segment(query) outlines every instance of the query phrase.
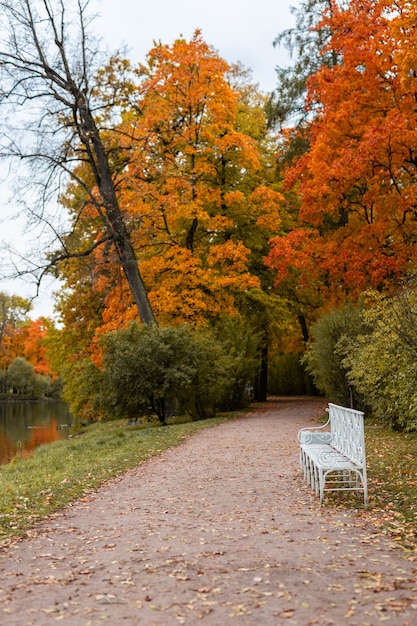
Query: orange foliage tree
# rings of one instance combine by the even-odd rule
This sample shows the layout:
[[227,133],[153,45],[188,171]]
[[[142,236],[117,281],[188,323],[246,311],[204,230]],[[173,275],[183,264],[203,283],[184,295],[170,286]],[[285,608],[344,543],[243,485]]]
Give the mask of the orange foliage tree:
[[[157,45],[149,53],[146,64],[138,67],[135,100],[129,85],[129,101],[134,103],[120,108],[121,122],[107,138],[114,148],[112,161],[119,205],[140,266],[153,312],[161,325],[188,323],[193,326],[214,325],[222,318],[242,314],[256,337],[262,335],[267,343],[269,319],[285,315],[284,306],[279,307],[279,315],[269,313],[277,304],[271,295],[272,273],[263,265],[269,238],[279,230],[283,199],[275,179],[274,142],[268,132],[264,108],[266,99],[250,81],[248,73],[240,66],[230,67],[203,39],[198,30],[190,42],[180,39],[169,45]],[[91,355],[96,366],[101,364],[100,337],[110,331],[127,325],[138,316],[126,279],[89,197],[71,185],[63,199],[73,219],[71,234],[65,244],[73,252],[71,261],[58,269],[63,283],[58,306],[64,328],[53,335],[52,342],[60,356],[53,363],[67,380],[67,394],[80,398],[82,383],[91,374]],[[83,255],[82,250],[92,251],[90,256]]]
[[27,315],[31,307],[30,302],[22,297],[15,295],[10,296],[0,291],[0,368],[5,371],[16,357],[23,357],[34,366],[34,370],[36,374],[48,376],[52,375],[50,364],[47,354],[46,339],[51,322],[45,318],[39,318],[35,320],[30,320]]
[[259,286],[259,279],[250,271],[251,237],[254,228],[278,227],[281,195],[262,184],[260,151],[257,142],[246,129],[239,114],[240,91],[231,87],[229,79],[230,67],[209,47],[197,30],[191,41],[177,40],[170,46],[159,45],[149,52],[146,66],[140,67],[139,102],[140,116],[133,116],[125,122],[129,127],[134,124],[135,134],[127,183],[122,191],[134,230],[133,238],[140,253],[144,278],[150,286],[149,296],[154,310],[162,322],[176,320],[201,323],[222,314],[234,314],[236,293]]
[[25,335],[23,327],[27,320],[27,314],[31,307],[30,303],[28,300],[16,295],[9,295],[0,291],[0,369],[5,370],[16,357],[23,355],[25,340]]
[[[184,322],[203,324],[222,314],[236,313],[236,295],[261,285],[261,280],[253,270],[256,255],[265,250],[268,238],[278,229],[281,194],[265,183],[268,166],[258,144],[266,133],[265,117],[262,113],[263,100],[250,95],[247,82],[238,80],[234,71],[205,42],[198,30],[190,42],[178,39],[173,45],[158,45],[149,52],[146,65],[140,66],[136,107],[124,112],[123,121],[118,130],[118,150],[124,155],[123,172],[118,185],[120,201],[148,291],[153,310],[161,323]],[[93,279],[94,289],[104,296],[102,333],[137,317],[125,279],[105,244],[95,249]]]
[[415,3],[401,0],[394,3],[387,0],[353,0],[343,9],[333,0],[320,26],[328,27],[332,35],[325,52],[331,48],[337,56],[338,63],[331,67],[323,66],[310,78],[307,104],[316,113],[311,125],[309,150],[287,174],[287,187],[298,191],[300,200],[299,218],[289,235],[273,238],[268,263],[278,274],[277,282],[295,281],[301,293],[314,292],[319,303],[339,302],[348,297],[355,298],[366,288],[390,289],[416,256],[417,180],[417,110],[415,105],[417,90],[416,55],[417,36]]
[[50,323],[46,318],[38,318],[27,323],[23,328],[24,334],[24,351],[23,355],[26,360],[34,366],[35,373],[39,375],[49,376],[53,376],[51,369],[50,362],[48,357],[46,343],[45,341],[48,335],[48,327]]

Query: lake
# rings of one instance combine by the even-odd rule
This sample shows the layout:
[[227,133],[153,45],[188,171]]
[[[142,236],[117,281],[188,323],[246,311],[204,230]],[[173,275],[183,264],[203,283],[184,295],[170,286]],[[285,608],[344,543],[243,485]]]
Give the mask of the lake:
[[28,456],[39,445],[62,439],[66,439],[71,431],[70,425],[73,420],[67,404],[61,401],[50,401],[46,402],[0,402],[0,464],[7,463],[15,457]]

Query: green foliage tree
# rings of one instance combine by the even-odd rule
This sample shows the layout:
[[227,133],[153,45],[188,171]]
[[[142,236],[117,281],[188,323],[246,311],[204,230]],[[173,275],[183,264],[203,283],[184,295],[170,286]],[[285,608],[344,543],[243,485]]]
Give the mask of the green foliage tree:
[[347,406],[353,406],[358,407],[362,406],[362,400],[356,393],[351,381],[350,372],[344,360],[359,337],[367,332],[361,316],[361,308],[349,303],[342,308],[333,310],[329,313],[323,315],[312,327],[312,336],[302,360],[307,370],[312,376],[316,386],[330,401]]
[[63,399],[67,402],[77,422],[84,421],[88,422],[101,420],[105,417],[104,404],[101,393],[103,380],[102,373],[89,357],[85,357],[72,362],[68,367],[61,368],[63,379],[65,381],[62,394]]
[[228,356],[222,344],[216,340],[214,335],[206,330],[200,330],[189,335],[189,342],[190,351],[189,358],[194,371],[190,382],[177,397],[178,407],[181,413],[189,414],[194,419],[204,419],[215,415],[216,411],[228,408],[227,402],[239,372],[232,370],[235,361]]
[[262,335],[248,317],[243,318],[238,316],[233,318],[223,317],[215,328],[217,338],[222,347],[223,352],[227,355],[227,381],[220,407],[225,410],[234,410],[245,407],[254,394],[254,388],[261,366],[260,354]]
[[192,416],[201,418],[214,413],[216,408],[216,398],[222,398],[227,372],[226,359],[219,345],[204,333],[192,334],[187,327],[163,327],[159,329],[155,326],[142,327],[134,322],[128,328],[106,335],[102,341],[104,352],[101,394],[107,415],[132,418],[142,415],[157,415],[161,423],[165,423],[167,416],[188,410]]
[[242,294],[239,303],[239,308],[248,330],[252,336],[252,345],[256,346],[257,360],[257,366],[252,379],[254,401],[264,402],[267,398],[267,391],[268,369],[270,350],[274,348],[274,340],[281,334],[290,330],[289,318],[291,314],[285,300],[273,293],[268,283],[268,278],[264,277],[264,289],[253,289]]
[[337,62],[337,55],[331,50],[322,55],[322,50],[331,35],[328,28],[319,26],[324,13],[332,8],[332,0],[303,0],[297,6],[290,9],[295,18],[295,27],[287,29],[280,33],[274,41],[274,46],[280,46],[284,47],[293,61],[292,65],[276,68],[278,85],[271,97],[268,107],[270,123],[278,125],[282,128],[292,122],[299,126],[305,122],[308,114],[305,105],[308,78],[314,74],[323,64],[330,67]]
[[7,371],[7,384],[10,389],[13,389],[13,392],[19,394],[32,394],[36,383],[36,376],[33,365],[21,357],[17,357],[11,363]]
[[371,329],[368,336],[359,336],[346,353],[342,363],[355,387],[364,398],[374,417],[396,430],[417,431],[417,291],[414,284],[404,287],[395,297],[385,297],[378,293],[373,294],[371,304],[363,314],[365,324]]
[[33,389],[33,395],[37,398],[42,398],[51,397],[53,393],[54,387],[53,383],[50,377],[45,375],[36,375],[35,373],[35,377]]

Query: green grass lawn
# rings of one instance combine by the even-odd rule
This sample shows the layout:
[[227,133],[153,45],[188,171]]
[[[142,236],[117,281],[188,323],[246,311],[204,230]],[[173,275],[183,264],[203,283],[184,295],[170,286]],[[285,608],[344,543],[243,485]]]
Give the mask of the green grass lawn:
[[370,508],[377,520],[378,524],[382,528],[405,548],[413,550],[417,550],[417,433],[402,433],[394,432],[375,423],[365,421],[368,478],[370,497]]
[[325,505],[340,508],[357,508],[359,503],[360,516],[365,522],[370,521],[378,530],[396,541],[406,550],[417,550],[417,434],[395,432],[369,419],[365,419],[365,431],[367,466],[369,501],[368,509],[364,511],[362,495],[358,498],[353,494],[327,493],[325,499]]

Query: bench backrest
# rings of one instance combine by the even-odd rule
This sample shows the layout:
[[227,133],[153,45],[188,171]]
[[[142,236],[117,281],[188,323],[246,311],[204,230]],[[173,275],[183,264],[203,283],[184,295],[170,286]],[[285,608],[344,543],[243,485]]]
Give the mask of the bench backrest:
[[332,440],[332,444],[334,448],[364,469],[366,465],[364,427],[364,416],[363,412],[333,404],[329,403],[329,419],[331,426]]

